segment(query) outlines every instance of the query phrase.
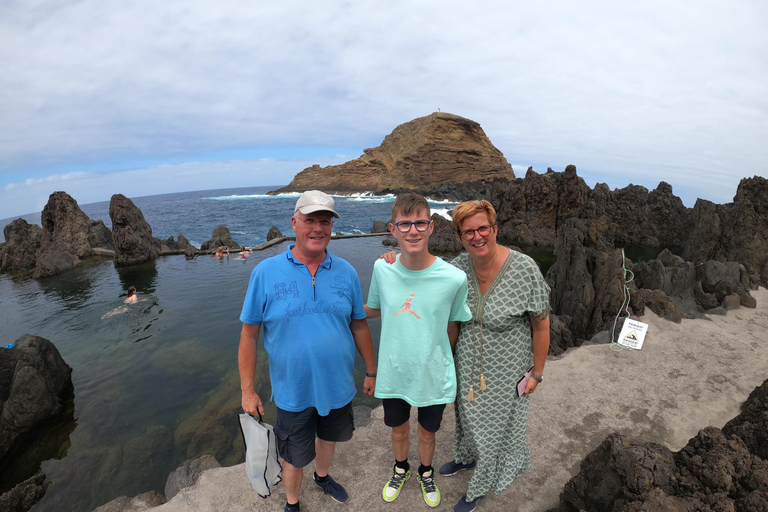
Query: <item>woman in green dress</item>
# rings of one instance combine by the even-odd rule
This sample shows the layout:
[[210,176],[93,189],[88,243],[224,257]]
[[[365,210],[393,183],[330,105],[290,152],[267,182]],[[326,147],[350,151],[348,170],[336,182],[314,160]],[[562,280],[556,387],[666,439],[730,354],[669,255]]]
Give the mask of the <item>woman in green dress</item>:
[[[529,396],[541,381],[549,346],[549,289],[537,265],[530,257],[497,244],[496,212],[489,201],[467,201],[458,205],[453,212],[453,224],[466,251],[453,260],[453,264],[466,272],[469,286],[468,304],[473,313],[472,321],[462,323],[455,356],[458,386],[456,409],[455,459],[439,468],[442,475],[449,476],[465,469],[474,469],[467,492],[454,507],[455,512],[471,512],[488,492],[501,493],[519,476],[530,468],[531,462],[526,436]],[[530,378],[522,387],[524,394],[517,397],[518,380],[532,368]]]

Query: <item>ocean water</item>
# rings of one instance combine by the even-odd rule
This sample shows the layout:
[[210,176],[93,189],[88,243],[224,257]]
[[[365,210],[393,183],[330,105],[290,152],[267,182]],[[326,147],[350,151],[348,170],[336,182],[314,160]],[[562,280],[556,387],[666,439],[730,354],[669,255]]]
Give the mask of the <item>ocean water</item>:
[[[0,471],[0,492],[32,474],[37,466],[35,457],[43,458],[42,469],[52,484],[34,511],[88,511],[121,495],[131,496],[152,490],[163,491],[167,475],[186,460],[211,452],[224,466],[242,462],[242,446],[236,414],[240,404],[237,350],[241,325],[238,318],[251,271],[260,260],[285,251],[286,243],[240,258],[218,260],[206,256],[188,260],[181,256],[166,256],[153,263],[116,270],[109,258],[95,258],[71,271],[46,279],[16,279],[0,274],[0,321],[3,347],[27,332],[50,339],[73,369],[74,405],[69,421],[50,432],[44,447],[34,446]],[[238,243],[251,247],[266,241],[266,233],[273,224],[285,234],[291,234],[290,219],[297,195],[271,197],[263,194],[276,186],[163,195],[133,199],[159,238],[185,234],[195,246],[210,238],[213,228],[224,223]],[[374,220],[388,221],[393,197],[337,197],[337,210],[341,215],[333,230],[345,233],[369,233]],[[374,261],[386,250],[379,237],[332,240],[328,250],[352,262],[360,276],[365,298]],[[257,372],[260,396],[266,401],[270,395],[266,355],[260,351]],[[109,226],[108,202],[80,206],[91,218],[104,220]],[[124,290],[136,285],[141,302],[126,307],[122,302]],[[365,371],[358,356],[355,379],[360,390]],[[378,400],[359,394],[354,403],[375,406]],[[369,322],[376,346],[380,327],[378,319]],[[446,212],[456,203],[432,203],[434,210]],[[274,421],[274,407],[269,403],[265,420]]]
[[[235,241],[248,247],[255,246],[266,241],[266,235],[271,227],[276,226],[284,235],[292,235],[290,217],[300,193],[266,196],[267,191],[279,189],[280,185],[275,186],[212,190],[131,198],[152,228],[153,236],[163,239],[181,234],[197,247],[212,237],[213,229],[220,225],[226,225]],[[358,194],[351,196],[335,196],[336,210],[341,216],[334,223],[334,232],[349,234],[370,233],[374,221],[380,220],[385,222],[389,221],[394,195],[374,196],[368,194]],[[110,229],[109,201],[78,205],[91,219],[103,221]],[[439,213],[445,216],[457,203],[429,200],[434,213]],[[29,222],[40,225],[40,212],[19,216]],[[0,220],[0,228],[9,224],[14,218]],[[5,240],[0,232],[0,242]]]

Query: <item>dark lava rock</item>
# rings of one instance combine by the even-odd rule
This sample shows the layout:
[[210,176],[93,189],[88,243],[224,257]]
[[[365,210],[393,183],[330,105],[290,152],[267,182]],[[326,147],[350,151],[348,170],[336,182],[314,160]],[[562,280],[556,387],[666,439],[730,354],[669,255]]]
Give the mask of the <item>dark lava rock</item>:
[[90,257],[93,253],[90,241],[92,235],[95,242],[102,232],[98,224],[93,222],[79,207],[76,201],[65,192],[53,192],[43,210],[41,217],[42,229],[39,248],[36,255],[36,266],[33,274],[35,278],[53,275],[72,268],[80,263],[81,259]]
[[[602,246],[601,241],[590,236],[590,227],[600,219],[590,222],[575,218],[570,218],[560,227],[554,251],[556,260],[547,273],[547,280],[551,287],[550,300],[550,307],[556,315],[570,318],[568,329],[574,346],[579,346],[585,341],[591,339],[597,332],[610,328],[624,301],[624,286],[626,281],[620,249],[609,252],[596,248]],[[553,353],[560,349],[555,345],[550,347]]]
[[272,226],[268,232],[267,236],[267,240],[268,242],[272,240],[277,238],[281,238],[284,236],[281,232],[276,226]]
[[110,208],[110,216],[113,227],[113,240],[115,252],[115,267],[128,266],[155,260],[158,255],[158,250],[155,245],[151,227],[146,221],[140,209],[128,198],[120,194],[116,194],[111,197]]
[[372,227],[371,232],[372,233],[389,233],[389,231],[388,224],[382,221],[375,221]]
[[35,504],[42,499],[50,483],[45,480],[45,475],[41,472],[38,473],[26,480],[20,483],[10,490],[0,495],[0,510],[7,512],[26,512]]
[[4,228],[3,232],[6,242],[3,250],[0,256],[0,272],[7,272],[22,273],[32,271],[36,263],[36,254],[40,246],[40,241],[42,232],[42,228],[36,225],[27,223],[24,219],[18,218]]
[[674,474],[675,464],[672,452],[664,446],[652,443],[637,444],[619,434],[612,434],[595,450],[588,455],[581,464],[580,472],[567,483],[560,497],[560,512],[577,512],[584,510],[595,512],[609,512],[618,510],[638,496],[656,487],[670,495],[672,491],[670,477]]
[[89,229],[88,241],[92,249],[97,249],[114,250],[114,245],[112,237],[112,231],[108,228],[101,219],[96,221],[92,220]]
[[204,455],[193,460],[186,461],[168,476],[165,487],[165,497],[169,500],[181,490],[195,484],[203,471],[214,468],[221,467],[221,465],[212,455]]
[[434,224],[434,229],[428,241],[429,251],[433,253],[455,253],[461,251],[463,248],[458,236],[454,230],[450,221],[437,214],[433,214],[431,218]]
[[549,354],[556,356],[575,346],[574,342],[573,335],[570,329],[571,323],[571,318],[567,315],[558,315],[550,314],[550,339]]
[[768,380],[760,386],[754,389],[741,407],[741,413],[727,423],[722,430],[726,436],[737,436],[742,439],[751,453],[763,459],[768,461]]
[[72,370],[64,361],[53,343],[43,338],[27,334],[15,341],[13,349],[0,349],[0,427],[0,462],[8,454],[15,442],[47,420],[63,410],[66,396],[71,394],[72,386],[71,376]]
[[641,316],[644,312],[646,306],[659,316],[676,323],[680,323],[682,319],[682,313],[678,305],[674,302],[661,290],[637,289],[631,297],[631,305],[636,312]]
[[158,249],[160,254],[170,254],[182,252],[188,256],[193,256],[197,253],[197,249],[191,244],[187,238],[180,234],[177,240],[172,236],[165,240],[161,240],[154,238],[155,245]]
[[223,225],[221,225],[213,229],[212,238],[201,245],[201,251],[215,250],[221,247],[227,247],[232,250],[239,250],[241,245],[233,240],[227,227]]
[[634,442],[618,434],[612,434],[595,450],[586,456],[578,473],[564,487],[557,510],[563,512],[592,511],[596,512],[719,511],[768,511],[768,461],[764,457],[768,455],[768,380],[752,392],[742,407],[742,412],[721,430],[713,427],[704,428],[678,452],[674,453],[661,445]]

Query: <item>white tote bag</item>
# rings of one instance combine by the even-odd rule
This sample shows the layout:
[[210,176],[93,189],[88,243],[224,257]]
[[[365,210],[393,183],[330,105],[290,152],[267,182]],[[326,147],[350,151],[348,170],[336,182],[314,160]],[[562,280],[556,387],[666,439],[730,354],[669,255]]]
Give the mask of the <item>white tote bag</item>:
[[278,457],[276,438],[272,426],[263,422],[260,414],[258,420],[249,414],[239,414],[240,423],[246,447],[245,472],[253,488],[261,497],[265,498],[271,494],[276,484],[281,481],[281,466]]

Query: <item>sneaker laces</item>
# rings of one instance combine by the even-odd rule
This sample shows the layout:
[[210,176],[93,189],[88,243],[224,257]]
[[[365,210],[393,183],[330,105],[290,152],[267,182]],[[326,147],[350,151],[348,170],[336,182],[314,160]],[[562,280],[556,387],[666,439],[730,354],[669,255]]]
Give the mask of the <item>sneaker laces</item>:
[[432,470],[429,474],[419,475],[425,492],[428,493],[436,492],[436,486],[434,482],[434,473]]
[[404,469],[402,473],[397,470],[401,468],[396,468],[393,473],[393,475],[388,485],[394,489],[398,488],[405,477],[407,473]]

